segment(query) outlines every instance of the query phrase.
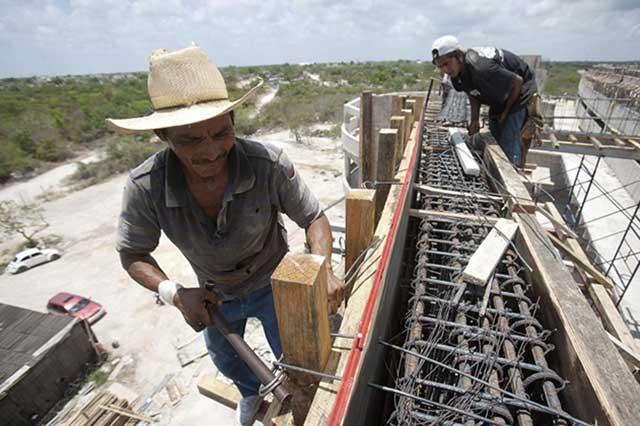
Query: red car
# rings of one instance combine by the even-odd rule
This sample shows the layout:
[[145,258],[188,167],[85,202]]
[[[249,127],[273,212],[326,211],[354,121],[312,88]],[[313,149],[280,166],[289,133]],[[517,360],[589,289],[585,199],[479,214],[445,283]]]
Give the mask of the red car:
[[101,305],[84,297],[64,292],[61,292],[50,299],[47,305],[47,310],[52,313],[59,314],[81,319],[86,320],[90,323],[93,323],[104,316],[106,312]]

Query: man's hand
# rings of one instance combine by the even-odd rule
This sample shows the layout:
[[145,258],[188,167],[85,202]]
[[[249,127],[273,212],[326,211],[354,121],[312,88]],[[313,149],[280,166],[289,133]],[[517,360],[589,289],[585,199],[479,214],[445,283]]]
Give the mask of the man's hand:
[[506,119],[510,111],[506,110],[501,113],[500,113],[498,117],[498,121],[499,123],[503,123]]
[[217,305],[219,301],[215,294],[203,288],[183,288],[179,289],[174,298],[174,304],[181,312],[187,323],[196,331],[201,331],[207,326],[212,325],[205,303],[210,303]]
[[329,314],[335,314],[343,300],[345,295],[345,290],[344,281],[339,279],[331,270],[328,270],[327,281],[328,296]]
[[480,128],[480,125],[479,120],[475,120],[471,121],[468,128],[468,132],[469,136],[471,136],[479,132]]

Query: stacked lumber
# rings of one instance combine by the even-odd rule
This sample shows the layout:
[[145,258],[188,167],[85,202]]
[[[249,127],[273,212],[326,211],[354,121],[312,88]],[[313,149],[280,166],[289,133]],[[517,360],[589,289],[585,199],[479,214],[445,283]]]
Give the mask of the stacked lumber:
[[129,426],[138,424],[139,421],[154,422],[152,418],[138,414],[133,411],[129,408],[129,402],[125,399],[117,397],[107,391],[100,392],[78,411],[67,419],[62,419],[61,424],[65,426]]

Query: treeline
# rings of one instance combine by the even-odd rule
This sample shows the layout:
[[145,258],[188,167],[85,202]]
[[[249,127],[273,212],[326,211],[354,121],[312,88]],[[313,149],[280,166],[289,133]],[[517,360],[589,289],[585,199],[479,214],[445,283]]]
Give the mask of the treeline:
[[[139,155],[159,147],[146,145],[150,135],[135,138],[110,135],[105,125],[105,117],[129,117],[146,114],[152,110],[146,87],[146,72],[114,75],[17,79],[0,79],[0,181],[27,173],[47,164],[66,160],[81,150],[101,146],[116,160],[129,157],[122,152],[133,151]],[[256,115],[254,100],[236,111],[236,125],[238,133],[249,136],[259,130],[290,129],[297,135],[303,134],[310,125],[317,123],[332,124],[333,130],[328,133],[337,135],[342,116],[342,105],[365,89],[377,91],[426,90],[430,77],[440,77],[433,65],[428,62],[402,61],[384,62],[313,64],[306,65],[286,64],[265,66],[227,67],[222,69],[232,99],[239,97],[261,77],[269,88],[278,88],[277,96]],[[549,72],[547,91],[576,93],[579,76],[576,71],[582,64],[545,64]],[[107,169],[116,172],[123,168],[111,164]],[[135,146],[116,147],[121,144],[146,144],[142,147]],[[81,174],[101,174],[85,168]]]

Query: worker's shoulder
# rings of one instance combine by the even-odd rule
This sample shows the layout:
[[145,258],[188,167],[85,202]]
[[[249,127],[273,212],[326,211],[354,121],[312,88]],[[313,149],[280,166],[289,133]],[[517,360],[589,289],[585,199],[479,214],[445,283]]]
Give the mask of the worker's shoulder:
[[236,142],[241,148],[244,154],[252,161],[264,162],[272,164],[278,162],[282,154],[282,149],[270,144],[241,138],[237,138]]
[[164,170],[166,166],[166,162],[168,153],[168,147],[162,150],[157,152],[149,157],[139,165],[132,170],[129,175],[130,179],[134,181],[140,180],[156,171]]
[[481,69],[485,68],[489,66],[494,62],[500,63],[501,54],[500,50],[494,47],[473,47],[475,48],[468,49],[465,54],[465,62],[469,65],[476,69]]

